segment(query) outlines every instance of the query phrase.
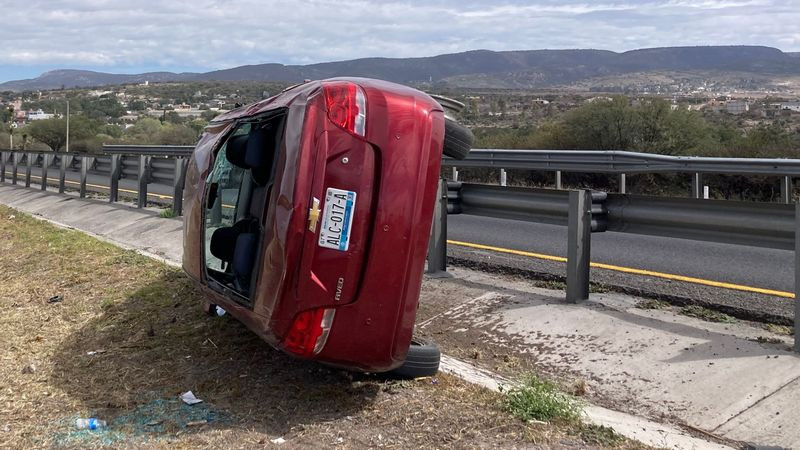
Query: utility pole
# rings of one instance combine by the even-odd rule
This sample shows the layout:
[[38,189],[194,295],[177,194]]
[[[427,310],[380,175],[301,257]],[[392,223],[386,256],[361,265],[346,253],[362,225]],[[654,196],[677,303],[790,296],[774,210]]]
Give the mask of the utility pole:
[[66,146],[65,150],[68,154],[69,150],[69,102],[67,99],[66,106]]

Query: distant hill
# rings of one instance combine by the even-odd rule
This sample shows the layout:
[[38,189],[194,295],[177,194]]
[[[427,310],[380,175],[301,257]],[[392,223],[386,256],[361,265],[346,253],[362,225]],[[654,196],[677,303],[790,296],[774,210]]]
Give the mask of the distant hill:
[[149,82],[186,81],[273,81],[298,82],[304,79],[319,79],[340,76],[356,76],[378,78],[401,83],[433,82],[460,87],[503,87],[538,88],[585,80],[592,78],[640,72],[667,71],[718,71],[778,75],[800,75],[800,53],[786,53],[774,48],[758,46],[707,46],[703,47],[673,47],[642,49],[620,53],[603,50],[562,50],[496,51],[480,50],[418,58],[369,58],[304,65],[263,64],[243,66],[204,73],[183,73],[157,72],[132,75],[114,74],[75,70],[59,70],[47,72],[34,79],[11,81],[0,84],[0,90],[16,91],[68,87],[82,87]]

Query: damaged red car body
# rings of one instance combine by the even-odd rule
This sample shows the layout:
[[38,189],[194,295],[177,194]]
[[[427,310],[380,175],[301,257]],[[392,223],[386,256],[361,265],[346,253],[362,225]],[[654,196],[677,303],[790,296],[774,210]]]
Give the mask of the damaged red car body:
[[439,103],[420,91],[383,81],[358,78],[343,78],[304,83],[266,100],[225,113],[208,125],[190,160],[185,186],[184,269],[203,289],[207,309],[217,304],[270,344],[293,355],[349,369],[372,372],[389,371],[404,363],[411,343],[438,184],[446,119]]

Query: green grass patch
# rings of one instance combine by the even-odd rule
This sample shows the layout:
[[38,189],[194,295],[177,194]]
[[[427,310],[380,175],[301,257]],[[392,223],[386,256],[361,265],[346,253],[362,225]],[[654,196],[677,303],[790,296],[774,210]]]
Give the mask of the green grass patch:
[[506,392],[502,402],[505,410],[514,416],[524,421],[538,421],[549,422],[553,421],[574,422],[579,420],[582,409],[579,400],[561,391],[556,384],[540,378],[536,375],[530,375],[523,379],[521,384],[512,388]]
[[159,215],[162,218],[174,218],[178,216],[172,208],[167,208],[162,210],[161,211]]
[[680,311],[681,316],[682,315],[696,318],[710,322],[721,323],[735,323],[737,320],[733,317],[724,313],[716,311],[697,305],[684,306]]

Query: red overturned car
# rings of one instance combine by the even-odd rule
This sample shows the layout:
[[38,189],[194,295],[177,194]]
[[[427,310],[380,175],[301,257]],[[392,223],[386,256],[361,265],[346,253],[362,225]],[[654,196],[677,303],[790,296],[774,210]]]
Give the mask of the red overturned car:
[[305,83],[288,89],[274,97],[224,113],[209,124],[195,149],[186,176],[183,268],[203,288],[207,313],[222,308],[272,345],[292,355],[351,370],[382,372],[393,370],[408,377],[434,374],[439,365],[439,349],[412,339],[443,153],[462,159],[470,149],[472,133],[444,116],[448,101],[438,100],[412,88],[373,79],[342,78]]

